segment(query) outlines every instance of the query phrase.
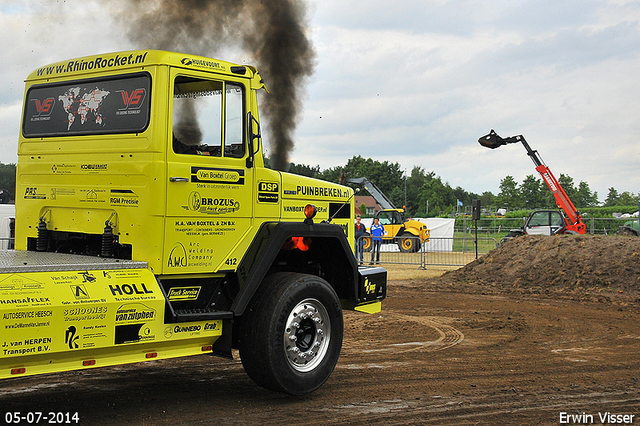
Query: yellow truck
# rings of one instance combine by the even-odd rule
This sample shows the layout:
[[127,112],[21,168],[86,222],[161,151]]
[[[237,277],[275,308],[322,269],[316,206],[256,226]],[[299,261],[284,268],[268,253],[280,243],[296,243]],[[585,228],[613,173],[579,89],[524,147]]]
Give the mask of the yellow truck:
[[172,52],[141,50],[78,58],[41,67],[27,77],[18,150],[15,250],[0,252],[0,379],[199,354],[230,356],[237,348],[246,373],[261,387],[292,394],[306,394],[320,387],[329,377],[340,355],[343,332],[343,309],[377,313],[386,294],[386,271],[381,268],[358,268],[353,255],[354,190],[339,185],[264,168],[257,98],[265,83],[254,67]]

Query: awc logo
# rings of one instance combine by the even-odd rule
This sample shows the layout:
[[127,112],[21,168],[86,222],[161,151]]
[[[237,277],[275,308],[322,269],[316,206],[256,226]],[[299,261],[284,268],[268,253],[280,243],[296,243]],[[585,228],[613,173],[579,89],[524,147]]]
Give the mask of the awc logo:
[[178,268],[179,267],[187,267],[188,265],[187,260],[187,256],[185,248],[181,243],[176,243],[170,252],[167,264],[168,267]]

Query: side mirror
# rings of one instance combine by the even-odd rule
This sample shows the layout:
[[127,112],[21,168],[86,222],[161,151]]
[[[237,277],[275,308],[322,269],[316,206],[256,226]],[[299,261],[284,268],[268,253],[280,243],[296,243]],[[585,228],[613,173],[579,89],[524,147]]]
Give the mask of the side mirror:
[[[260,148],[259,142],[261,139],[261,134],[259,122],[255,118],[250,111],[247,114],[247,127],[248,149],[249,155],[246,161],[246,167],[249,168],[253,167],[255,154],[257,153]],[[254,122],[257,127],[257,134],[254,130]],[[254,144],[254,139],[258,139],[258,142]]]

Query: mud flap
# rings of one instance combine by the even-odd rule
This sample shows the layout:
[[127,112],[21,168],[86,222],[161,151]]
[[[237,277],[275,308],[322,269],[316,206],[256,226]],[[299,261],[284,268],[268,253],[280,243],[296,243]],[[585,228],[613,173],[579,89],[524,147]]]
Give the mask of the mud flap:
[[386,298],[387,276],[387,272],[384,268],[378,267],[370,267],[362,266],[358,268],[358,302],[346,301],[342,301],[343,309],[355,310],[367,313],[376,313],[381,311],[381,301]]

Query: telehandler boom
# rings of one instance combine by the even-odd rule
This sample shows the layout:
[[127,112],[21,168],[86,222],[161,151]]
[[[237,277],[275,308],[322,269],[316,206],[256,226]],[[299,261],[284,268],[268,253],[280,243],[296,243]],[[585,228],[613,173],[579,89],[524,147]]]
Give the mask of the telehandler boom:
[[554,196],[557,205],[564,213],[561,218],[554,214],[556,211],[542,210],[534,211],[529,217],[522,232],[528,234],[539,234],[543,233],[548,235],[565,234],[563,233],[582,234],[586,233],[586,226],[582,221],[582,217],[562,187],[549,168],[545,165],[537,151],[532,149],[522,135],[513,136],[505,138],[500,137],[492,128],[491,132],[477,140],[483,146],[492,149],[505,145],[513,143],[522,143],[527,152],[527,155],[532,159],[536,170],[540,175]]

